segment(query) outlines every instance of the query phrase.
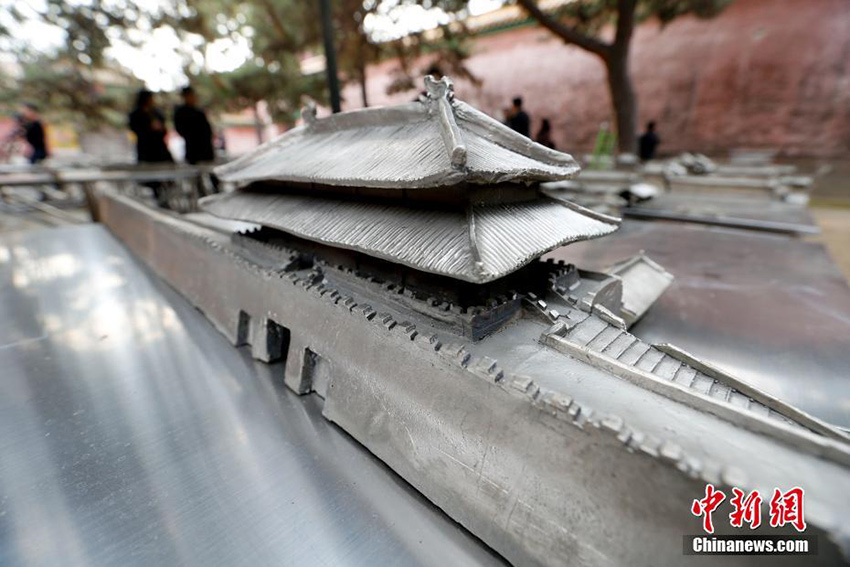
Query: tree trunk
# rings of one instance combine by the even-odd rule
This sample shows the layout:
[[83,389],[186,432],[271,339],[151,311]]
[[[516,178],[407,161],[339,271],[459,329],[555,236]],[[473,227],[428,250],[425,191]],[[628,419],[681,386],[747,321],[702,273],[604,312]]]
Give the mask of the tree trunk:
[[366,50],[366,45],[363,45],[366,41],[365,33],[361,33],[357,46],[357,58],[356,62],[358,78],[362,100],[362,105],[364,108],[369,107],[367,93],[367,73]]
[[637,100],[629,71],[629,55],[628,49],[613,49],[606,62],[608,82],[615,116],[619,153],[637,153],[637,132],[638,126],[637,121],[638,115]]
[[366,64],[361,50],[358,62],[358,80],[360,88],[362,100],[362,105],[364,108],[369,107],[367,93],[367,73]]
[[629,71],[629,55],[631,38],[635,27],[635,17],[638,0],[616,0],[617,21],[614,42],[608,43],[587,35],[573,27],[563,24],[558,18],[543,10],[535,0],[518,0],[528,13],[544,26],[567,43],[575,45],[597,55],[604,61],[607,68],[607,77],[616,120],[619,153],[635,153],[637,149],[637,101]]
[[360,87],[361,91],[362,103],[363,107],[365,108],[369,106],[368,102],[367,93],[367,84],[365,70],[360,74]]

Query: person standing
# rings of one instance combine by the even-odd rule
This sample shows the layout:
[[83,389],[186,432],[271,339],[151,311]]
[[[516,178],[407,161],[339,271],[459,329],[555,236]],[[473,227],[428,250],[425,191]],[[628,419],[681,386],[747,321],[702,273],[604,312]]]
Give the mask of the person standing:
[[[129,126],[136,136],[137,160],[139,164],[162,163],[174,163],[173,158],[166,145],[165,139],[167,133],[163,114],[156,108],[153,93],[145,88],[138,92],[134,109],[129,115]],[[165,184],[160,181],[151,181],[143,184],[152,189],[158,205],[164,208],[170,208]]]
[[129,115],[129,126],[136,136],[137,159],[139,163],[151,163],[170,162],[174,161],[166,145],[165,139],[167,133],[163,114],[156,108],[153,93],[143,88],[137,95],[135,107]]
[[551,137],[551,124],[549,119],[543,119],[541,126],[537,134],[535,141],[540,144],[549,148],[555,149],[555,145]]
[[178,134],[185,140],[185,158],[187,163],[194,164],[213,161],[215,156],[213,146],[213,131],[204,111],[197,107],[197,100],[195,91],[190,85],[180,91],[184,102],[174,110],[174,124]]
[[36,164],[42,161],[48,157],[48,153],[46,143],[45,129],[39,115],[37,107],[31,103],[25,103],[19,116],[19,124],[20,132],[30,146],[31,149],[28,157],[30,164]]
[[527,137],[530,137],[530,119],[528,114],[523,109],[523,101],[521,97],[515,97],[512,102],[511,114],[508,118],[508,126],[515,131]]
[[641,160],[648,161],[654,158],[656,149],[660,142],[660,140],[656,133],[656,124],[653,120],[647,123],[646,132],[639,137],[639,156]]

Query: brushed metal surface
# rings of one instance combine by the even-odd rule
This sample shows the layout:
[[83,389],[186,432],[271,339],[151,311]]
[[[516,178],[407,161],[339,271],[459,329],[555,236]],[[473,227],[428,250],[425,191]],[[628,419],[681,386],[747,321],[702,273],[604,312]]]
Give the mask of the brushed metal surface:
[[648,342],[670,342],[723,368],[763,390],[833,424],[850,427],[850,379],[846,370],[850,345],[850,288],[822,245],[788,237],[748,231],[665,222],[644,222],[626,219],[619,231],[602,240],[577,243],[554,251],[549,256],[572,262],[586,269],[597,269],[643,251],[675,276],[674,282],[631,331]]
[[347,435],[321,417],[318,398],[294,396],[280,384],[279,367],[255,363],[244,349],[234,349],[192,306],[143,268],[99,225],[7,235],[0,242],[0,522],[0,565],[458,565],[501,564],[501,560],[421,497]]

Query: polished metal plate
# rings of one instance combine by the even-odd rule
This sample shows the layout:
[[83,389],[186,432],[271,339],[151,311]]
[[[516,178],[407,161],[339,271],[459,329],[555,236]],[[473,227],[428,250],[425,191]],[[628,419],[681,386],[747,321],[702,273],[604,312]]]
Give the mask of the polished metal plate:
[[502,561],[423,498],[351,438],[321,416],[320,400],[316,396],[297,397],[282,386],[281,367],[254,362],[244,349],[235,349],[190,304],[145,269],[100,225],[5,235],[0,245],[0,565],[228,565],[493,565]]

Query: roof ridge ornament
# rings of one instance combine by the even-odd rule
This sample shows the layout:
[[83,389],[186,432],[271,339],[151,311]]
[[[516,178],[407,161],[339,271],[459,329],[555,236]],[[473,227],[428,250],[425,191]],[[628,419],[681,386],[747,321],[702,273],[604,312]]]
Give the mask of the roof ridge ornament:
[[427,75],[424,79],[428,100],[436,110],[440,121],[441,136],[451,159],[452,166],[459,168],[466,166],[467,149],[455,119],[451,103],[454,99],[454,91],[453,82],[446,76],[437,81],[432,75]]

